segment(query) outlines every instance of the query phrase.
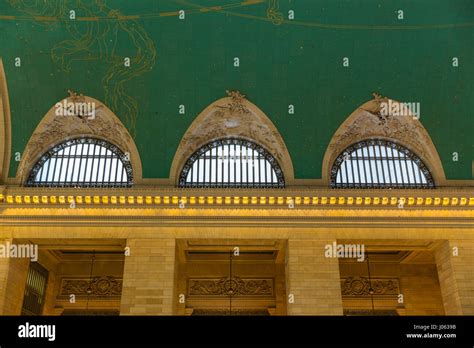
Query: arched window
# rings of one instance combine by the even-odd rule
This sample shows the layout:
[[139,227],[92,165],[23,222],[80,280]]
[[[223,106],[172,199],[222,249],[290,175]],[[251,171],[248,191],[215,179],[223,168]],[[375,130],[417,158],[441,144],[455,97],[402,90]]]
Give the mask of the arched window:
[[125,154],[116,146],[106,141],[93,138],[79,138],[66,141],[53,147],[40,158],[31,171],[27,182],[27,186],[61,187],[128,187],[132,185],[133,178],[131,165],[129,160]]
[[257,188],[276,188],[285,186],[283,173],[276,159],[262,147],[250,141],[232,138],[228,139],[217,140],[203,146],[192,155],[185,164],[181,173],[179,181],[179,187],[203,187],[244,188],[248,187]]
[[434,188],[434,182],[429,171],[419,157],[401,145],[389,141],[377,139],[378,140],[368,140],[359,142],[351,146],[344,151],[336,158],[331,171],[331,186],[334,188]]

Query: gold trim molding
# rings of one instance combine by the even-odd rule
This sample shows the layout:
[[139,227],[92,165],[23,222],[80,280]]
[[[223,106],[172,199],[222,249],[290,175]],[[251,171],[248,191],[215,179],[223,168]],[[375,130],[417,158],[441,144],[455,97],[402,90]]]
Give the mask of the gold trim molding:
[[404,195],[390,196],[381,195],[369,196],[358,195],[340,196],[336,195],[324,196],[276,195],[245,196],[237,195],[232,196],[212,195],[153,195],[46,195],[22,195],[0,194],[0,205],[13,205],[28,206],[32,205],[63,206],[129,206],[165,206],[184,209],[187,205],[192,206],[211,206],[215,207],[224,206],[249,206],[256,207],[263,206],[267,208],[273,206],[280,207],[284,206],[291,208],[335,206],[346,207],[360,206],[367,207],[392,207],[396,208],[411,207],[474,207],[474,197],[469,197],[464,195],[454,196],[433,195],[427,196]]

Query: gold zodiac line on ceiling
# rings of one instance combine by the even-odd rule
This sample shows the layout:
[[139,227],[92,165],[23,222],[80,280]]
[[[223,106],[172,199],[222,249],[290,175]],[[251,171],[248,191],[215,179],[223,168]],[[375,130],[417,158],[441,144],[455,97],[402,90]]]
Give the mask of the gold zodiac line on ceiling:
[[[441,24],[421,25],[362,25],[340,24],[326,24],[315,22],[292,20],[278,19],[277,24],[282,24],[313,27],[323,29],[337,29],[346,30],[350,29],[359,30],[413,30],[444,29],[474,27],[474,22]],[[228,9],[254,5],[265,3],[268,0],[248,0],[241,2],[226,5],[204,6],[198,5],[188,1],[181,1],[177,0],[178,3],[196,7],[196,10],[185,10],[188,15],[212,12],[216,12],[249,19],[264,21],[276,24],[275,19],[270,16],[265,17],[252,15],[229,11]],[[122,21],[158,18],[180,16],[180,10],[175,11],[133,15],[119,15],[111,17],[76,17],[75,21],[104,21],[117,20]],[[70,19],[46,16],[34,16],[32,17],[20,16],[0,15],[0,20],[27,21],[31,20],[48,22],[49,21],[70,21]]]
[[[75,21],[96,21],[119,20],[123,21],[154,18],[180,16],[180,10],[176,11],[153,13],[134,15],[120,15],[108,16],[80,17],[76,17]],[[233,8],[254,5],[263,3],[267,0],[247,0],[245,1],[226,5],[206,6],[208,7],[201,6],[197,9],[193,10],[185,10],[187,15],[211,12],[216,12],[231,8]],[[0,15],[0,20],[20,20],[51,21],[70,21],[70,19],[51,16],[18,16]]]
[[[313,22],[284,19],[279,12],[278,0],[267,0],[268,2],[267,16],[266,17],[227,11],[226,9],[222,9],[218,12],[225,14],[250,19],[264,21],[279,25],[283,24],[292,25],[312,27],[323,29],[341,29],[345,30],[349,29],[360,30],[372,30],[376,29],[381,30],[408,30],[431,29],[442,29],[468,27],[474,26],[474,22],[450,24],[417,25],[362,25],[340,24],[325,24],[317,22]],[[199,8],[203,8],[203,6],[184,0],[176,0],[177,3]]]

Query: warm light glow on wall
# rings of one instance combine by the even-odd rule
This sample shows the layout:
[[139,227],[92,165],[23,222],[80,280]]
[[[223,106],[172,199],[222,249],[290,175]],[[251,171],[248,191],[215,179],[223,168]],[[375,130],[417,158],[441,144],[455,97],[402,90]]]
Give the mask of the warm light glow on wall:
[[409,206],[470,206],[474,205],[474,198],[460,197],[374,197],[370,196],[360,197],[355,197],[333,196],[329,197],[289,196],[285,197],[279,196],[254,196],[250,197],[246,196],[201,196],[197,197],[193,196],[135,196],[109,196],[105,195],[99,196],[59,196],[53,195],[49,196],[9,195],[0,195],[0,203],[15,204],[62,204],[92,204],[97,205],[104,204],[141,205],[145,203],[148,205],[174,204],[184,209],[186,204],[195,205],[206,205],[223,204],[246,205],[250,204],[263,206],[268,205],[288,205],[290,208],[296,206],[301,206],[305,207],[321,205],[337,206],[352,205],[354,204],[364,206],[390,205],[394,207]]

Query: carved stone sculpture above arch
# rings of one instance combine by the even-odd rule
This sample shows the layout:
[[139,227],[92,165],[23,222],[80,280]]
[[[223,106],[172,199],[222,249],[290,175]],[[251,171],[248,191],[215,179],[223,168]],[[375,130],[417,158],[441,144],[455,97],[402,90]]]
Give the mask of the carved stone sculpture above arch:
[[[435,146],[426,130],[419,120],[419,116],[412,112],[402,103],[374,93],[374,99],[367,102],[359,107],[342,123],[333,136],[328,146],[323,160],[322,171],[322,178],[325,186],[329,186],[330,182],[330,172],[334,162],[339,155],[348,147],[363,140],[374,139],[382,139],[395,142],[404,146],[419,157],[427,167],[434,180],[436,187],[446,186],[446,180],[441,160]],[[398,110],[404,110],[404,115],[393,115],[389,113],[383,112],[387,105],[396,105]]]
[[[94,98],[87,96],[79,95],[69,90],[70,96],[58,102],[48,111],[31,136],[23,153],[16,175],[16,180],[18,184],[24,184],[28,178],[31,170],[41,156],[53,147],[70,139],[85,137],[90,137],[105,140],[116,146],[124,153],[128,154],[133,169],[134,185],[139,184],[142,179],[142,169],[140,157],[133,139],[125,127],[118,118],[106,105]],[[70,105],[76,105],[82,103],[94,106],[92,114],[86,114],[78,113],[75,109],[73,114],[58,115],[58,107]],[[64,110],[68,111],[66,106]]]
[[239,91],[227,91],[228,96],[215,101],[203,110],[192,123],[181,140],[173,160],[170,172],[170,181],[177,185],[183,167],[190,156],[198,149],[212,141],[225,138],[237,138],[252,141],[266,149],[278,162],[283,172],[287,186],[292,185],[294,178],[294,173],[291,158],[283,139],[275,126],[265,113],[247,99]]

